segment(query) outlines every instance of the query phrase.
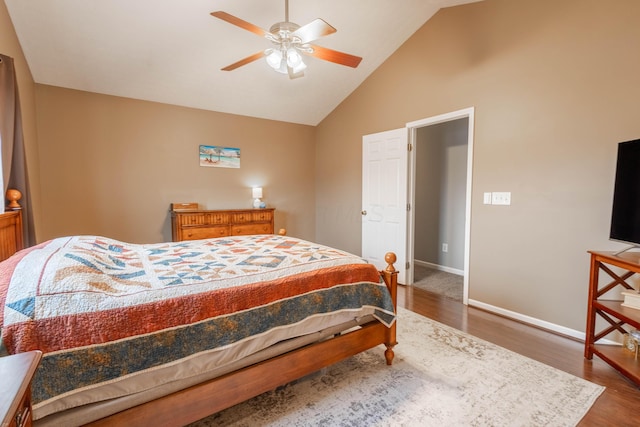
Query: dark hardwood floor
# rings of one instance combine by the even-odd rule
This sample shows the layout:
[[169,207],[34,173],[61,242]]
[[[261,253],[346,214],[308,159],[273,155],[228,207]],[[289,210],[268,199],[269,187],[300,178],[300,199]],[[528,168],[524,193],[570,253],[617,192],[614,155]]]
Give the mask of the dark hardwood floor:
[[454,300],[414,287],[399,286],[398,305],[425,316],[530,358],[606,387],[605,391],[598,399],[579,425],[584,426],[640,426],[640,389],[595,355],[591,361],[584,358],[584,344],[580,342],[478,309],[466,306]]

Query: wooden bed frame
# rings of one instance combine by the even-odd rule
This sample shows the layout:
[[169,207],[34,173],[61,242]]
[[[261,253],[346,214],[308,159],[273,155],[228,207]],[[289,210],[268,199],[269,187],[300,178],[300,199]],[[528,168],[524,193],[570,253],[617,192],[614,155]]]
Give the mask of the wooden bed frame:
[[[263,393],[290,382],[359,353],[383,344],[387,347],[384,353],[387,365],[391,365],[394,357],[393,348],[396,344],[396,323],[389,328],[377,321],[372,321],[359,328],[335,336],[327,340],[317,342],[188,388],[114,414],[88,424],[92,426],[143,425],[184,426]],[[7,257],[22,248],[22,230],[20,216],[13,211],[6,214],[0,214],[0,219],[7,217],[1,230],[2,236],[20,236],[20,244],[7,249]],[[397,307],[397,272],[393,265],[396,261],[396,254],[387,252],[384,260],[389,264],[381,273],[391,295],[395,307]]]
[[14,210],[5,212],[0,214],[0,262],[8,258],[13,254],[23,248],[22,221],[22,214],[21,210]]
[[[396,323],[389,329],[377,320],[350,332],[338,335],[328,340],[315,343],[248,367],[120,412],[88,424],[92,426],[140,425],[182,426],[199,420],[215,413],[309,374],[354,355],[382,344],[386,345],[385,356],[387,365],[391,365],[394,357],[393,348],[396,344]],[[395,307],[397,303],[397,272],[392,264],[396,262],[396,254],[386,253],[385,260],[389,265],[381,273],[390,291]]]
[[8,189],[6,193],[6,207],[4,212],[0,214],[0,261],[3,261],[24,247],[22,221],[22,214],[21,207],[18,202],[22,195],[18,190],[12,189]]

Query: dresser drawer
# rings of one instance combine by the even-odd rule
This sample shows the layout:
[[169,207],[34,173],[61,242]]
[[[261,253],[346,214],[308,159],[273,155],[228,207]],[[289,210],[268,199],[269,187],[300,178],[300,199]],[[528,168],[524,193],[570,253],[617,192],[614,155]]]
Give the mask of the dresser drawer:
[[253,219],[252,212],[248,211],[246,212],[236,212],[232,214],[232,223],[235,224],[249,223],[253,221]]
[[224,237],[229,235],[229,227],[226,225],[219,226],[195,227],[183,227],[181,231],[181,240],[195,240],[211,238],[220,237]]
[[241,235],[264,234],[272,234],[273,230],[270,223],[266,223],[264,224],[255,224],[233,225],[231,228],[231,235]]
[[273,211],[260,211],[258,212],[252,212],[252,221],[255,222],[271,222],[273,218]]
[[208,213],[204,214],[200,213],[182,213],[177,217],[180,225],[185,226],[210,225],[229,224],[229,215],[225,213]]
[[209,213],[204,216],[205,218],[205,224],[210,225],[215,225],[228,224],[229,222],[229,215],[226,213]]

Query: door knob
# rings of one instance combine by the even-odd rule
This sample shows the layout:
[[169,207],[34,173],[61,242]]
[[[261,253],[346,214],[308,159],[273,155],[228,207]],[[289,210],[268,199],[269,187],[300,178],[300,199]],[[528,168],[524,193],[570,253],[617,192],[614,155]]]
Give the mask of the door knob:
[[362,210],[361,213],[361,215],[365,216],[367,215],[367,211],[366,210]]

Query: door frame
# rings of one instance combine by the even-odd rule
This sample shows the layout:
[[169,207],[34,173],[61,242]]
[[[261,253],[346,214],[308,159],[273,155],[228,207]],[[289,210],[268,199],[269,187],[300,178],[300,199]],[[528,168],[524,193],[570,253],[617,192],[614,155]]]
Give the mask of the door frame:
[[[406,123],[409,133],[409,141],[412,147],[416,147],[417,129],[445,122],[461,119],[468,118],[467,180],[466,185],[466,202],[464,243],[464,265],[463,288],[463,304],[468,305],[469,293],[469,267],[471,236],[471,203],[473,176],[473,161],[474,119],[475,107],[467,108],[427,118]],[[413,283],[414,269],[414,256],[415,208],[415,185],[416,165],[415,155],[411,151],[409,163],[408,197],[412,207],[409,213],[407,236],[407,247],[406,254],[411,266],[407,272],[407,283]]]

